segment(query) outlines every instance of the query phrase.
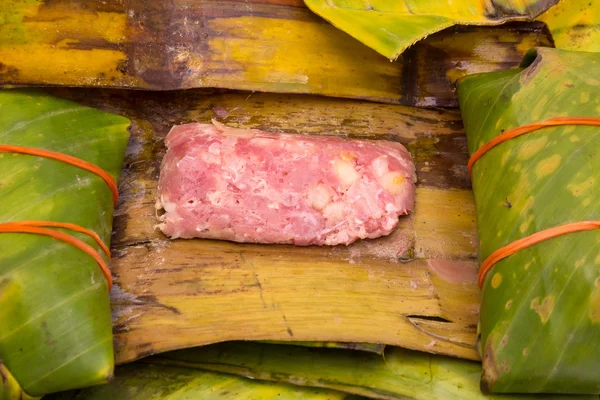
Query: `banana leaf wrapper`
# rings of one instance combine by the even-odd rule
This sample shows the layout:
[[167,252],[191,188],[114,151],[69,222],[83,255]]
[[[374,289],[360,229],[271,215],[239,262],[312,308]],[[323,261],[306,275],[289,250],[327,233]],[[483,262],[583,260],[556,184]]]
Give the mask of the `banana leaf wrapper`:
[[[330,348],[354,350],[367,352],[382,355],[387,345],[375,343],[361,343],[339,342],[324,342],[296,341],[291,344],[298,346],[313,348]],[[258,342],[270,344],[290,344],[290,342],[280,341],[258,341]]]
[[537,18],[537,20],[546,23],[552,35],[553,40],[556,47],[565,50],[577,51],[600,52],[600,0],[570,0],[566,1],[562,1]]
[[154,0],[106,0],[102,2],[91,0],[3,0],[0,4],[0,85],[22,85],[33,86],[52,85],[170,90],[196,88],[222,88],[253,91],[314,94],[412,105],[457,106],[452,86],[456,76],[517,66],[525,51],[534,46],[550,46],[553,40],[542,24],[517,23],[508,27],[463,27],[446,31],[411,48],[410,53],[393,63],[308,10],[301,0]]
[[18,383],[2,362],[0,362],[0,400],[33,400],[38,398],[29,396],[25,393],[23,391]]
[[[24,233],[1,233],[0,238],[0,360],[26,394],[37,396],[57,391],[103,383],[113,375],[114,362],[109,295],[107,280],[94,259],[74,246],[50,237]],[[2,90],[0,94],[0,144],[41,148],[71,155],[100,166],[117,181],[129,136],[127,119],[36,91]],[[112,230],[113,196],[106,182],[95,174],[71,165],[51,159],[14,153],[0,153],[0,223],[33,220],[70,222],[95,231],[108,246]],[[76,237],[101,252],[96,242],[86,235],[67,231]]]
[[303,388],[295,386],[270,382],[250,380],[238,376],[171,366],[134,363],[118,367],[115,379],[109,384],[76,391],[59,393],[43,398],[49,400],[104,400],[108,399],[129,400],[158,400],[162,399],[177,400],[189,400],[193,399],[212,400],[248,399],[257,400],[357,400],[360,398],[348,394],[325,389],[311,388]]
[[[600,393],[600,230],[596,230],[573,233],[545,241],[523,250],[497,263],[487,276],[483,285],[479,343],[483,361],[482,388],[489,392]],[[538,130],[500,144],[484,155],[474,166],[472,180],[476,205],[480,260],[484,260],[495,250],[539,231],[573,222],[600,219],[600,128],[572,125]],[[506,129],[561,116],[598,116],[600,112],[600,54],[540,48],[529,53],[519,69],[470,76],[459,81],[458,94],[471,153]]]
[[[479,377],[481,373],[481,363],[435,355],[389,346],[382,356],[363,352],[335,349],[313,349],[292,345],[280,345],[245,342],[229,342],[220,344],[171,352],[144,360],[150,363],[179,366],[235,374],[255,379],[289,383],[303,386],[327,388],[378,399],[451,400],[504,398],[508,400],[531,399],[532,395],[484,395],[479,388]],[[597,396],[571,396],[570,399],[597,399]],[[563,399],[559,394],[538,397],[546,399]]]
[[346,0],[342,2],[336,2],[324,0],[304,0],[307,6],[314,12],[330,22],[335,26],[393,61],[411,45],[433,33],[457,24],[472,25],[496,25],[515,20],[531,20],[557,3],[559,0],[520,0],[472,1],[390,0],[382,0],[372,3],[361,0]]
[[[225,93],[209,95],[199,90],[160,92],[54,88],[53,93],[124,115],[132,120],[132,135],[121,179],[121,203],[115,213],[112,263],[116,283],[111,293],[117,365],[166,351],[233,340],[270,340],[290,342],[335,342],[387,344],[478,360],[475,346],[480,294],[476,284],[475,211],[466,168],[466,140],[458,110],[430,110],[322,97],[265,93]],[[418,208],[392,236],[333,248],[256,245],[206,240],[167,240],[155,226],[156,183],[164,150],[162,139],[173,125],[193,121],[209,121],[213,118],[232,126],[292,133],[400,141],[410,149],[419,169]]]

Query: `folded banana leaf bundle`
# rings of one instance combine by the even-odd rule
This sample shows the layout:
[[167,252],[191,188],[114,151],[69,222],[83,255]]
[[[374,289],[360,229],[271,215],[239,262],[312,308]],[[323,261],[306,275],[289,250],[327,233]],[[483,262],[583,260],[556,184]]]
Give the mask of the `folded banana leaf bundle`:
[[109,299],[110,271],[100,268],[107,260],[106,250],[110,242],[116,186],[129,136],[127,119],[33,90],[1,90],[0,95],[0,369],[2,375],[0,398],[36,396],[67,389],[103,383],[113,376],[114,361],[111,316]]
[[483,263],[479,274],[482,293],[479,343],[483,361],[482,389],[492,392],[600,393],[600,228],[600,125],[600,54],[540,48],[528,53],[519,69],[470,76],[458,81],[458,96],[468,138],[479,235],[479,256]]

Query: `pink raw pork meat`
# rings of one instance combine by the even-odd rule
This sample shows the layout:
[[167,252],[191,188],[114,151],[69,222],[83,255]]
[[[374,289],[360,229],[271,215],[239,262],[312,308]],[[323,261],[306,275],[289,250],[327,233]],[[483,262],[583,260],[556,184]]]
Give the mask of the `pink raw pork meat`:
[[410,212],[413,208],[416,176],[409,152],[401,144],[386,141],[352,140],[338,138],[269,133],[263,131],[229,128],[213,121],[213,125],[193,123],[173,127],[165,140],[168,150],[162,162],[159,184],[160,197],[156,207],[165,209],[158,227],[170,238],[208,238],[244,242],[293,244],[298,245],[326,245],[349,244],[359,239],[379,237],[391,233],[397,225],[399,216]]

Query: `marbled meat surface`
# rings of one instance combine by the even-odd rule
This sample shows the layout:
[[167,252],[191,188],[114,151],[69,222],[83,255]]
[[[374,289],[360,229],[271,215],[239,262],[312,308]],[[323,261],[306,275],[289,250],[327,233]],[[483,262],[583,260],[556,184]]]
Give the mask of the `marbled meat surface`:
[[193,123],[173,127],[165,140],[168,150],[162,162],[159,184],[158,209],[164,209],[158,226],[169,238],[208,238],[243,242],[292,244],[299,245],[328,245],[349,244],[359,239],[374,238],[391,233],[398,224],[400,215],[409,213],[413,209],[416,176],[409,152],[399,142],[360,140],[271,133],[255,130],[229,128],[213,121],[213,125]]

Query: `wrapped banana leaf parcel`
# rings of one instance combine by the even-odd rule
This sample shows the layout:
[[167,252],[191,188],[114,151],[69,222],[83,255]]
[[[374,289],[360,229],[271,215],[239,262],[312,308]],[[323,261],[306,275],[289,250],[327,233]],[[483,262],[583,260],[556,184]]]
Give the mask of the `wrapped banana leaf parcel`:
[[529,52],[518,69],[468,76],[458,82],[458,95],[471,155],[469,163],[476,205],[481,265],[479,275],[482,296],[479,343],[483,366],[481,385],[484,391],[502,393],[514,392],[545,393],[600,393],[600,183],[600,53],[574,52],[539,47]]
[[129,136],[127,119],[32,90],[0,90],[0,371],[2,379],[0,398],[26,398],[68,389],[104,383],[113,376],[114,363],[112,329],[109,295],[112,279],[107,266],[112,225],[113,209],[118,197],[116,182],[119,177]]

